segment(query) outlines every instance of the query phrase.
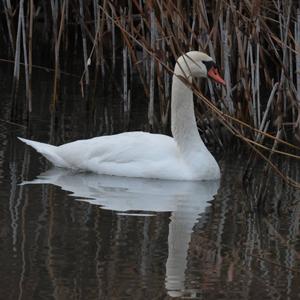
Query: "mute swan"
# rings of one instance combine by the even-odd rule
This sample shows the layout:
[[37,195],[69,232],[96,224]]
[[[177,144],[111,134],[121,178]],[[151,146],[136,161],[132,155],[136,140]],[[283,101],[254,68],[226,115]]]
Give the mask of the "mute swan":
[[174,180],[211,180],[220,178],[220,170],[216,161],[204,144],[198,132],[194,113],[193,96],[192,91],[179,77],[187,78],[191,83],[192,77],[209,77],[222,84],[226,83],[220,76],[215,64],[210,56],[198,51],[191,51],[179,57],[175,66],[172,85],[171,114],[171,127],[173,138],[165,135],[142,132],[129,132],[108,136],[97,137],[85,140],[80,140],[58,146],[51,145],[20,138],[23,142],[31,146],[45,157],[57,167],[69,168],[82,171],[90,171],[100,174],[133,177],[152,178]]

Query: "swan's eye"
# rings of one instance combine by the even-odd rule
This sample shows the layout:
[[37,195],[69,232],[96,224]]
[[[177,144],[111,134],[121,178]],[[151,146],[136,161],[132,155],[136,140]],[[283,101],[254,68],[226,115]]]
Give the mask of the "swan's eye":
[[202,61],[205,66],[206,66],[207,72],[209,72],[213,67],[217,68],[217,67],[214,61],[210,60],[212,61]]

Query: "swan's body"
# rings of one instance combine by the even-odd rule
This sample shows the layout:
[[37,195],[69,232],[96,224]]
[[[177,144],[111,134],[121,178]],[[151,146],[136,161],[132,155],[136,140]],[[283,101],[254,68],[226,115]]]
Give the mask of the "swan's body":
[[103,174],[120,176],[182,180],[217,179],[216,173],[218,170],[218,166],[209,152],[190,153],[191,163],[183,158],[174,139],[168,136],[159,134],[152,134],[144,132],[128,132],[115,135],[98,137],[86,140],[81,140],[65,144],[58,147],[22,139],[21,140],[34,148],[52,162],[55,166],[74,169],[91,171],[99,174]]
[[192,51],[179,58],[174,71],[172,90],[172,111],[171,122],[173,138],[165,135],[142,132],[130,132],[109,136],[98,137],[86,140],[81,140],[58,146],[50,145],[19,138],[42,154],[56,166],[60,167],[93,172],[100,174],[133,177],[153,178],[177,180],[205,180],[218,179],[220,175],[220,170],[217,163],[202,141],[198,131],[195,118],[192,91],[177,76],[184,76],[190,81],[191,76],[202,77],[207,77],[206,64],[212,62],[211,58],[204,53]]

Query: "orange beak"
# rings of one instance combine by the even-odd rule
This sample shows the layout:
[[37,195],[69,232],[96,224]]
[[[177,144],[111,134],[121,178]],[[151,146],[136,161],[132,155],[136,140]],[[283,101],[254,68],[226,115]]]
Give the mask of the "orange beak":
[[220,75],[217,68],[213,67],[208,71],[207,75],[215,81],[223,85],[226,85],[225,81]]

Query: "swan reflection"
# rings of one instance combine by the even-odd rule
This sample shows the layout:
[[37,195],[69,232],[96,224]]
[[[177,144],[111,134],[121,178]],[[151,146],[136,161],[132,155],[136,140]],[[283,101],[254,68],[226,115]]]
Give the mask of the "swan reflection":
[[169,251],[166,266],[166,278],[165,285],[169,295],[177,297],[185,293],[184,282],[185,284],[185,272],[187,264],[187,254],[193,228],[200,214],[204,212],[206,207],[209,205],[207,201],[211,200],[217,192],[219,185],[219,181],[196,182],[186,181],[167,181],[136,178],[119,177],[84,173],[75,173],[69,170],[54,168],[41,174],[35,180],[28,182],[24,182],[21,184],[52,184],[61,187],[63,190],[71,192],[71,196],[78,200],[87,202],[91,204],[101,206],[102,209],[112,210],[122,214],[135,215],[144,215],[153,214],[157,212],[171,212],[169,227],[168,246]]

